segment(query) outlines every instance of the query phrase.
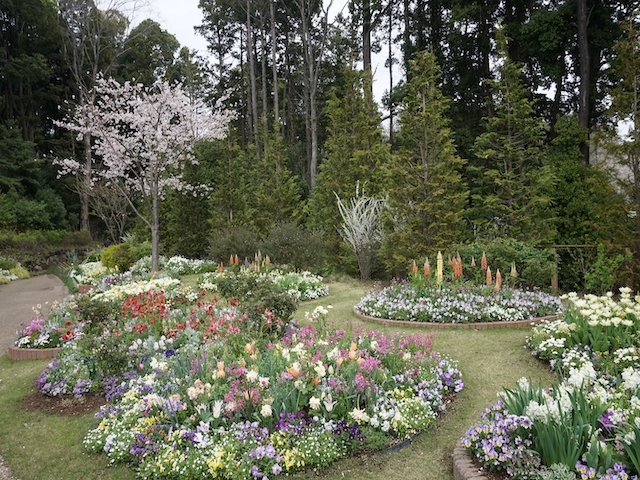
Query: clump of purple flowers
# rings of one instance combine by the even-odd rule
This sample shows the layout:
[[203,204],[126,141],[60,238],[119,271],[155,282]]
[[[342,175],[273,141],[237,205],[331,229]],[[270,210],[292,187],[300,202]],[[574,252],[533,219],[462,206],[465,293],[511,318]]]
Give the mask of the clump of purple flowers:
[[588,480],[592,479],[603,480],[638,480],[639,477],[635,475],[631,476],[626,472],[626,466],[622,463],[615,463],[613,467],[606,470],[605,475],[598,475],[596,469],[588,466],[578,460],[575,467],[576,471],[580,474],[580,480]]
[[462,441],[464,446],[488,469],[492,471],[505,471],[511,473],[515,464],[519,459],[533,445],[531,428],[532,424],[531,420],[525,416],[512,415],[504,406],[504,401],[500,400],[483,411],[482,422],[468,430]]

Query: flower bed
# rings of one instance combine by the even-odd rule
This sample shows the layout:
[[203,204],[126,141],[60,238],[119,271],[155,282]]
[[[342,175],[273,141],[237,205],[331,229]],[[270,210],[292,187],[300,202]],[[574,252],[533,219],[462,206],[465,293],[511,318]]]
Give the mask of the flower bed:
[[329,310],[318,308],[312,313],[320,329],[289,327],[266,311],[261,319],[266,325],[258,328],[232,307],[221,307],[205,301],[173,303],[161,292],[153,291],[126,298],[98,323],[86,322],[35,382],[43,394],[79,396],[103,388],[110,403],[99,411],[99,425],[88,433],[83,443],[91,452],[105,452],[111,462],[131,463],[141,478],[222,478],[239,479],[277,476],[308,468],[319,468],[360,449],[378,449],[428,428],[445,408],[449,397],[462,389],[461,375],[453,362],[431,351],[429,335],[389,336],[373,331],[350,335],[343,331],[327,332],[322,318]]
[[[550,389],[533,386],[525,379],[521,379],[516,388],[502,392],[499,401],[484,411],[482,422],[469,430],[463,440],[465,446],[488,470],[504,472],[508,476],[519,479],[571,478],[589,479],[594,478],[611,480],[636,479],[640,471],[640,368],[637,332],[640,328],[640,296],[632,298],[628,289],[621,289],[620,301],[614,301],[612,294],[603,297],[567,295],[569,306],[561,319],[535,326],[526,343],[535,356],[550,362],[551,367],[561,375],[562,380]],[[562,476],[550,472],[564,470]]]
[[386,288],[370,292],[362,298],[355,308],[359,312],[367,316],[398,321],[465,324],[479,322],[517,321],[558,314],[562,306],[559,299],[543,292],[524,291],[504,288],[498,291],[493,288],[484,286],[472,286],[465,284],[444,284],[440,286],[429,286],[421,288],[405,283],[396,283]]
[[254,478],[284,474],[308,468],[321,468],[344,456],[364,447],[379,448],[395,438],[401,439],[429,427],[445,407],[446,395],[461,390],[460,373],[449,360],[440,358],[429,350],[429,337],[389,338],[377,332],[368,332],[351,339],[343,330],[320,338],[311,327],[289,332],[279,343],[254,342],[235,345],[241,334],[227,335],[223,341],[156,353],[143,362],[136,378],[116,383],[107,395],[120,398],[101,409],[99,426],[87,434],[84,443],[91,452],[106,452],[111,462],[133,462],[141,478]]
[[[430,427],[453,395],[464,387],[456,364],[432,351],[430,335],[387,336],[375,331],[348,334],[343,331],[326,331],[328,308],[316,307],[309,319],[314,324],[300,329],[274,313],[279,308],[288,313],[290,296],[272,280],[234,277],[224,286],[226,303],[190,291],[169,277],[132,282],[129,275],[103,273],[100,279],[96,274],[93,291],[70,297],[53,311],[53,316],[69,330],[60,353],[44,370],[35,383],[42,394],[53,396],[81,396],[103,390],[109,403],[100,410],[98,426],[87,434],[84,443],[89,451],[106,453],[111,463],[122,462],[133,466],[141,478],[269,478],[309,468],[321,468],[355,451],[382,449]],[[267,304],[246,302],[252,293],[230,299],[236,287],[247,287],[268,294]],[[303,281],[316,282],[319,277],[301,275]],[[276,310],[262,307],[273,302]]]

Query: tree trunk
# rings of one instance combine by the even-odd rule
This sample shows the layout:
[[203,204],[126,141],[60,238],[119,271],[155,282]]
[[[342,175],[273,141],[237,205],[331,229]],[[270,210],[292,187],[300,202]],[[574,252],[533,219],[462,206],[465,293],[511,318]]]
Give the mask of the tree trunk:
[[[251,122],[252,130],[251,134],[254,144],[258,147],[258,128],[257,87],[254,56],[254,44],[251,17],[251,0],[247,0],[246,4],[247,10],[247,62],[249,67],[250,87],[251,94],[250,99],[251,105],[250,109],[251,113]],[[259,157],[259,148],[256,148],[256,151]]]
[[155,186],[151,194],[152,198],[151,227],[150,225],[152,241],[152,272],[159,272],[159,197],[157,186]]
[[89,231],[89,195],[91,188],[92,155],[91,144],[91,136],[89,133],[85,133],[83,137],[84,159],[83,178],[79,179],[82,183],[80,189],[80,230],[84,230]]
[[260,33],[261,47],[261,63],[262,93],[262,126],[263,130],[262,135],[264,142],[263,146],[265,151],[267,147],[268,131],[268,110],[267,87],[267,67],[266,63],[267,57],[265,24],[263,20],[261,27]]
[[394,139],[393,128],[394,107],[392,99],[393,81],[393,68],[394,62],[392,46],[393,46],[393,7],[389,8],[388,43],[389,81],[389,102],[388,106],[389,112],[389,142],[392,148]]
[[363,69],[365,73],[371,73],[371,7],[370,0],[363,0],[362,21],[362,34],[363,56]]
[[275,17],[275,0],[271,0],[270,5],[271,29],[271,39],[272,71],[274,112],[274,121],[278,130],[280,129],[279,100],[279,90],[277,69],[276,40]]
[[577,0],[577,29],[580,66],[579,112],[578,117],[580,127],[587,133],[587,140],[581,144],[582,162],[585,165],[589,165],[589,147],[588,143],[589,125],[589,105],[590,83],[590,57],[588,37],[588,25],[587,0]]

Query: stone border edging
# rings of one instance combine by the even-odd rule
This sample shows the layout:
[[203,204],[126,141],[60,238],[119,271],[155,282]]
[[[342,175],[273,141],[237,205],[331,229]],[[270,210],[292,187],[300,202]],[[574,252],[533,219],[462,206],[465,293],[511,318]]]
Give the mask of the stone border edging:
[[454,480],[488,480],[488,479],[473,463],[471,458],[462,444],[460,440],[456,444],[452,455],[453,471],[453,476]]
[[473,323],[436,323],[430,322],[408,321],[385,319],[367,316],[360,312],[354,307],[353,312],[357,317],[366,322],[371,322],[386,325],[393,325],[406,326],[420,328],[445,329],[453,328],[464,329],[489,329],[505,327],[519,327],[534,324],[546,320],[554,320],[559,316],[555,315],[534,318],[526,320],[510,321],[483,322]]

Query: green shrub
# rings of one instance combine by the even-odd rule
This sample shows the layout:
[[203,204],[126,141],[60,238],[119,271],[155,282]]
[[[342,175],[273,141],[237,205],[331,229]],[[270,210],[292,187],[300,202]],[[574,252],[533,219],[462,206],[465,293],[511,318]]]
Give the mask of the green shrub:
[[306,229],[293,222],[286,222],[274,226],[270,231],[261,248],[263,254],[269,255],[272,262],[281,265],[288,265],[299,271],[304,270],[316,272],[320,271],[324,264],[324,244],[321,232]]
[[[557,255],[550,249],[539,248],[511,239],[502,239],[497,241],[479,242],[459,246],[446,253],[445,257],[460,254],[464,267],[463,271],[466,279],[483,284],[485,272],[480,271],[480,262],[483,252],[486,254],[488,265],[494,273],[499,269],[504,279],[517,288],[529,289],[534,288],[548,289],[556,270]],[[517,278],[514,279],[508,276],[513,262],[517,270]],[[472,258],[474,258],[478,266],[474,268],[469,267]],[[436,266],[434,261],[431,266]]]
[[242,311],[248,315],[249,319],[259,323],[263,313],[268,309],[277,317],[287,322],[295,311],[297,307],[297,302],[287,291],[265,278],[258,278],[251,290],[244,292],[238,296],[238,306]]
[[77,307],[78,315],[85,323],[85,333],[89,334],[93,333],[100,336],[106,324],[115,320],[120,312],[120,301],[114,301],[93,300],[89,295],[81,295],[77,297]]
[[263,312],[267,309],[286,322],[297,308],[297,302],[284,288],[277,285],[269,279],[259,275],[253,271],[245,269],[225,269],[225,275],[216,279],[217,291],[221,296],[229,300],[235,298],[239,309],[248,315],[251,320],[257,323]]
[[132,266],[135,261],[131,244],[127,243],[121,243],[123,244],[118,244],[107,247],[102,251],[100,259],[103,265],[108,268],[113,268],[122,272],[127,270]]
[[226,264],[231,255],[238,255],[241,262],[245,259],[252,260],[257,252],[260,248],[260,240],[256,232],[246,227],[241,226],[222,230],[212,241],[210,252],[211,258],[218,262],[223,262]]
[[586,287],[589,292],[603,295],[607,292],[612,291],[616,282],[622,275],[622,266],[625,261],[631,260],[632,256],[631,253],[624,255],[618,252],[618,254],[607,252],[603,244],[598,244],[597,249],[597,255],[595,261],[590,265],[589,269],[585,274]]
[[133,258],[135,262],[143,258],[151,255],[152,251],[152,247],[151,242],[147,241],[143,241],[145,242],[131,244]]

